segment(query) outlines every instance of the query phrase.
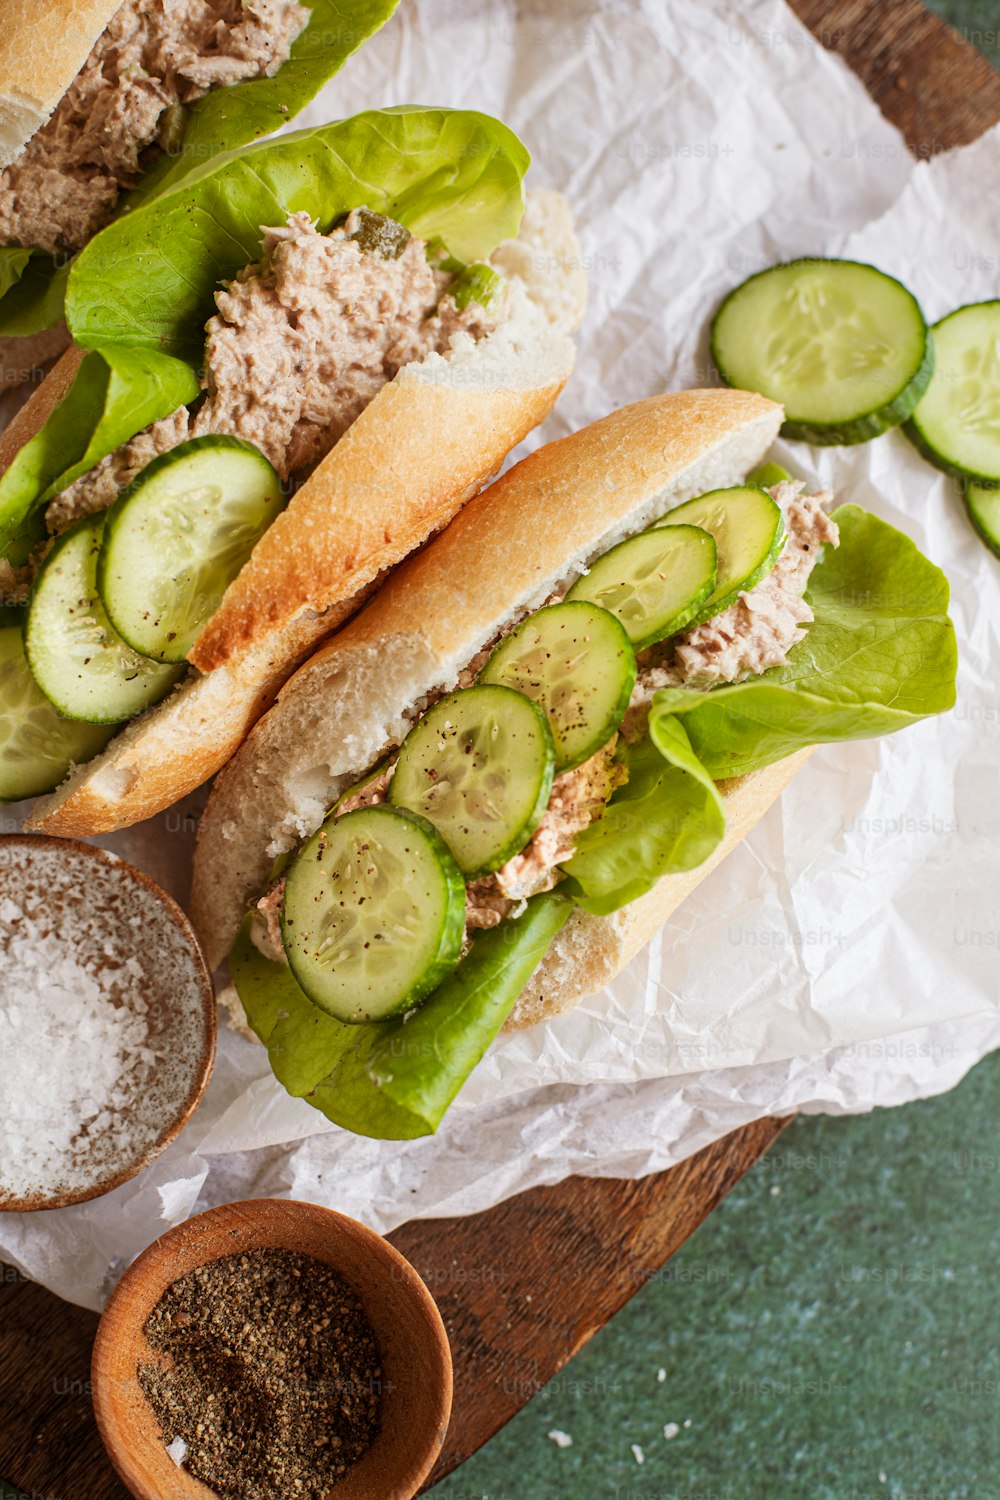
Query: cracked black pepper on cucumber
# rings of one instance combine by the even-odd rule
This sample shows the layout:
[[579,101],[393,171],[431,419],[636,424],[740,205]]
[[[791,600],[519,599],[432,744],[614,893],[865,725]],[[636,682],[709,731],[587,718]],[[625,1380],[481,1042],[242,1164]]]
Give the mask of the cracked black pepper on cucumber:
[[[533,1020],[600,986],[627,958],[630,910],[657,910],[669,876],[700,869],[726,837],[726,809],[778,782],[768,769],[810,743],[891,732],[953,702],[955,659],[944,578],[903,535],[850,504],[828,514],[832,498],[774,468],[736,483],[761,457],[782,416],[775,404],[736,391],[652,398],[524,459],[477,502],[293,680],[215,787],[201,830],[193,898],[196,923],[213,961],[231,944],[230,970],[250,1024],[267,1045],[279,1081],[343,1126],[372,1136],[407,1137],[432,1132],[501,1027],[513,1016]],[[384,689],[365,674],[369,651],[388,665],[399,651],[416,651],[416,667]],[[491,548],[526,518],[534,532],[506,548],[503,578],[481,602]],[[727,481],[699,494],[698,474]],[[744,791],[726,779],[750,773]],[[617,463],[625,482],[606,484]],[[757,422],[754,442],[738,435]]]

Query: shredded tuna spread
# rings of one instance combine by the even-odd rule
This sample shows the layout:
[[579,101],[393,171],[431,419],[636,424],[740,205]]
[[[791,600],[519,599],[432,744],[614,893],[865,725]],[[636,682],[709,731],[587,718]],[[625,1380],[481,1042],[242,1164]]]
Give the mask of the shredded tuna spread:
[[826,491],[807,495],[801,482],[785,481],[768,491],[782,509],[788,534],[775,568],[753,589],[745,593],[729,608],[671,641],[651,648],[639,656],[639,673],[622,732],[632,741],[645,734],[649,705],[655,692],[668,687],[707,689],[723,683],[735,683],[786,663],[789,650],[805,636],[805,628],[813,619],[812,610],[803,596],[824,544],[839,545],[838,528],[822,509],[833,497]]
[[477,303],[459,310],[447,292],[452,276],[429,264],[424,241],[411,236],[395,259],[362,249],[354,236],[361,231],[362,212],[356,209],[337,230],[321,235],[304,212],[293,215],[285,226],[264,230],[264,257],[216,294],[217,313],[206,324],[205,399],[192,417],[186,406],[148,428],[88,471],[52,501],[46,515],[50,531],[61,531],[79,517],[108,507],[146,462],[192,435],[227,434],[254,442],[284,479],[300,476],[329,452],[343,433],[402,366],[434,352],[446,353],[458,333],[480,338],[496,325]]
[[142,171],[141,155],[149,146],[173,147],[181,110],[214,87],[274,74],[288,58],[291,45],[310,19],[308,10],[296,0],[141,0],[126,0],[106,27],[85,64],[47,122],[36,132],[18,158],[0,174],[0,244],[39,248],[52,253],[78,250],[113,217],[120,193],[135,185]]

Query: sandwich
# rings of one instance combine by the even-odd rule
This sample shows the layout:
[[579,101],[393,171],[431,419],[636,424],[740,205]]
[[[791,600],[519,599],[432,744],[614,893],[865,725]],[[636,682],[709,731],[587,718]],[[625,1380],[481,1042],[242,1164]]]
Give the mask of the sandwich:
[[17,385],[69,344],[61,309],[69,263],[79,250],[118,214],[179,179],[213,155],[249,143],[293,119],[350,56],[392,13],[396,0],[110,0],[83,0],[71,6],[2,0],[0,14],[0,385]]
[[398,570],[363,611],[298,669],[215,784],[199,829],[192,896],[193,919],[212,966],[227,958],[237,1000],[281,1083],[343,1127],[370,1136],[401,1139],[431,1133],[501,1028],[541,1023],[607,984],[768,808],[817,743],[887,734],[952,706],[957,659],[945,578],[908,538],[873,515],[761,462],[783,419],[781,406],[757,394],[719,389],[653,396],[530,454],[466,507],[442,535]]
[[77,257],[67,281],[66,315],[75,342],[0,440],[0,588],[9,612],[0,623],[0,797],[10,801],[60,789],[33,810],[30,824],[47,832],[83,836],[126,826],[167,807],[218,770],[300,659],[352,611],[385,573],[450,520],[551,408],[571,370],[585,287],[568,207],[556,193],[523,194],[528,152],[502,123],[474,112],[409,107],[368,113],[218,157],[101,231]]

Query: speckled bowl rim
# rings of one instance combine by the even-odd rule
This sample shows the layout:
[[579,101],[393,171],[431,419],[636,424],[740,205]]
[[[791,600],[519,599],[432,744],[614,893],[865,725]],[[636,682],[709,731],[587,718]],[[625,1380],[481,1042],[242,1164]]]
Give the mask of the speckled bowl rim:
[[0,1212],[33,1212],[72,1206],[100,1197],[139,1175],[175,1140],[194,1113],[204,1094],[214,1066],[217,1044],[217,1021],[216,1000],[212,976],[190,921],[178,903],[148,874],[111,851],[76,839],[27,834],[0,834],[0,851],[21,846],[28,854],[37,847],[62,849],[84,857],[105,868],[113,866],[151,892],[158,902],[162,916],[177,928],[194,962],[202,1004],[202,1029],[200,1054],[192,1083],[175,1116],[154,1141],[142,1149],[128,1165],[101,1177],[89,1187],[52,1196],[41,1193],[19,1198],[6,1197],[0,1191]]

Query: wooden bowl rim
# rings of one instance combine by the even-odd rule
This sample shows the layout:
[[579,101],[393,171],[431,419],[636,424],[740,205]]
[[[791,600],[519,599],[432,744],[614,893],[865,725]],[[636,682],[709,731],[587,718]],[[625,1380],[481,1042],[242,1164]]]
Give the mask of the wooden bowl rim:
[[[361,1245],[385,1276],[396,1280],[411,1302],[427,1332],[430,1356],[439,1377],[435,1386],[437,1398],[427,1415],[427,1437],[418,1460],[413,1460],[382,1500],[411,1500],[431,1471],[442,1447],[450,1418],[453,1393],[453,1369],[450,1344],[442,1315],[429,1289],[413,1265],[390,1242],[367,1225],[336,1210],[302,1200],[269,1197],[236,1201],[211,1208],[178,1224],[151,1243],[128,1268],[109,1297],[97,1330],[91,1357],[91,1389],[97,1428],[114,1468],[136,1500],[163,1500],[147,1487],[124,1448],[118,1429],[118,1409],[126,1398],[124,1390],[105,1379],[105,1351],[124,1344],[143,1323],[168,1286],[186,1272],[180,1267],[171,1275],[169,1264],[174,1246],[189,1243],[198,1226],[209,1228],[219,1254],[207,1253],[191,1265],[205,1265],[239,1251],[225,1245],[223,1237],[235,1224],[264,1227],[290,1215],[300,1216],[329,1231],[330,1256],[313,1255],[337,1269],[343,1268],[335,1253],[339,1235],[346,1235]],[[243,1244],[242,1249],[288,1245],[278,1234],[257,1246]],[[206,1497],[215,1493],[189,1474],[186,1479]],[[150,1440],[162,1446],[159,1434]]]
[[180,905],[148,874],[112,851],[75,839],[34,834],[0,834],[0,850],[17,846],[30,850],[40,846],[61,848],[86,857],[107,868],[113,866],[149,890],[157,900],[164,917],[173,922],[193,957],[202,1005],[202,1025],[201,1048],[197,1068],[190,1087],[175,1116],[154,1141],[139,1154],[134,1162],[88,1187],[54,1196],[37,1195],[6,1199],[0,1193],[0,1212],[31,1212],[52,1210],[90,1201],[111,1191],[140,1174],[174,1141],[192,1117],[204,1094],[214,1068],[217,1046],[217,1006],[212,976],[192,925]]

